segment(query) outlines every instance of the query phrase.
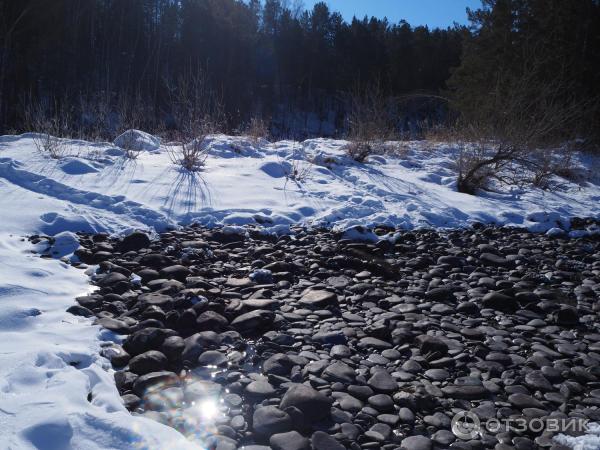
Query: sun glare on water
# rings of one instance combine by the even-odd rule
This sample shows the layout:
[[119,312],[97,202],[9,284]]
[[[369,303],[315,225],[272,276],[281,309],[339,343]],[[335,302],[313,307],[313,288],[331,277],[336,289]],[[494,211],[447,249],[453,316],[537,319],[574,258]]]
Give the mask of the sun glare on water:
[[196,406],[202,418],[207,420],[214,419],[218,415],[219,411],[217,403],[214,399],[206,399],[201,402]]

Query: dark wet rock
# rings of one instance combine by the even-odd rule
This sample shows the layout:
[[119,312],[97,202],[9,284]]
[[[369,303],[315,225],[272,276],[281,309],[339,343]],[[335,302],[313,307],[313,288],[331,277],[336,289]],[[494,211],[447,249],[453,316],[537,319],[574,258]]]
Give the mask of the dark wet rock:
[[141,405],[142,401],[139,397],[133,394],[126,394],[122,396],[122,400],[125,407],[127,409],[130,411],[134,411],[137,407]]
[[129,334],[131,330],[130,326],[124,321],[112,318],[105,317],[98,319],[97,323],[104,328],[105,328],[118,334]]
[[130,354],[134,356],[150,350],[159,350],[161,346],[167,337],[175,335],[174,330],[168,330],[152,327],[148,327],[135,332],[127,337],[123,344],[123,348]]
[[332,400],[323,394],[310,387],[303,384],[295,384],[290,387],[284,395],[281,401],[280,408],[284,410],[289,407],[294,407],[299,409],[309,421],[316,421],[329,416]]
[[158,372],[166,368],[168,364],[168,360],[164,354],[155,350],[151,350],[133,357],[129,362],[129,369],[130,371],[139,375],[143,375],[152,372]]
[[343,345],[347,343],[347,338],[342,331],[330,331],[326,332],[320,332],[316,333],[312,336],[312,340],[326,345]]
[[482,299],[482,304],[484,307],[506,312],[515,311],[518,307],[518,300],[514,297],[497,292],[490,292],[485,295]]
[[205,351],[217,347],[221,342],[221,337],[213,331],[204,331],[195,334],[189,337],[184,340],[184,346],[181,357],[183,362],[195,364],[199,356]]
[[433,353],[436,353],[441,356],[447,354],[448,350],[448,345],[443,341],[437,337],[427,335],[423,335],[416,338],[418,343],[421,354],[425,355]]
[[470,385],[450,385],[442,388],[442,391],[445,396],[456,399],[469,400],[477,400],[481,399],[486,398],[491,394],[484,386]]
[[86,317],[90,317],[94,316],[94,312],[87,308],[80,305],[73,305],[67,309],[67,312],[74,315]]
[[187,277],[191,274],[190,269],[184,266],[180,265],[175,265],[171,266],[165,267],[160,270],[160,276],[169,279],[173,279],[177,280],[181,282],[185,282]]
[[378,350],[392,349],[392,344],[383,340],[368,336],[367,337],[361,338],[358,344],[359,348],[372,348]]
[[198,316],[196,320],[196,327],[195,327],[197,331],[220,331],[225,330],[229,323],[227,319],[223,316],[217,312],[208,310],[210,311],[205,311]]
[[372,406],[378,411],[383,412],[392,412],[394,409],[394,403],[392,397],[386,394],[376,394],[368,398],[368,403]]
[[138,298],[138,302],[141,308],[146,308],[150,306],[155,306],[159,307],[164,310],[168,310],[172,308],[173,301],[172,297],[164,294],[156,293],[147,293],[139,296]]
[[255,397],[264,398],[273,396],[276,392],[275,388],[269,382],[261,380],[257,380],[259,381],[254,381],[247,385],[245,390],[246,394]]
[[269,442],[270,445],[273,450],[310,450],[310,445],[309,440],[296,431],[292,431],[284,433],[274,434],[270,437]]
[[452,290],[446,287],[437,287],[439,288],[434,288],[426,292],[425,297],[430,300],[437,301],[451,300],[453,296]]
[[325,308],[337,305],[337,295],[332,292],[320,290],[311,290],[304,295],[299,301],[300,305],[310,308]]
[[151,245],[151,241],[147,234],[142,232],[136,231],[123,238],[119,245],[119,252],[125,253],[131,251],[137,251],[142,249],[147,248]]
[[326,367],[321,376],[327,381],[336,382],[336,381],[344,383],[349,384],[353,382],[356,376],[354,369],[342,362],[338,361]]
[[483,264],[495,266],[509,266],[510,262],[505,258],[501,256],[491,253],[481,253],[480,259]]
[[334,438],[326,433],[322,431],[316,431],[311,438],[311,442],[313,450],[344,450],[347,449]]
[[102,356],[103,356],[110,360],[114,367],[120,368],[126,366],[131,358],[131,357],[120,345],[114,344],[109,347],[103,348],[101,352]]
[[118,272],[113,272],[108,274],[107,274],[100,279],[97,284],[102,287],[106,287],[113,286],[120,282],[128,282],[130,278]]
[[263,369],[264,373],[283,376],[288,376],[292,368],[295,364],[289,356],[285,354],[279,353],[272,356],[266,360],[263,364]]
[[391,376],[387,371],[383,370],[379,370],[373,374],[373,375],[367,382],[370,387],[375,391],[382,393],[392,393],[398,390],[398,384]]
[[171,362],[179,360],[181,357],[185,344],[184,340],[179,336],[170,336],[165,339],[160,348],[161,351]]
[[199,366],[206,366],[219,367],[227,365],[228,360],[227,356],[220,352],[215,350],[209,350],[200,354],[197,361]]
[[535,408],[544,409],[543,404],[531,396],[526,394],[520,393],[516,393],[509,395],[508,400],[511,404],[520,409],[527,408]]
[[273,312],[268,310],[255,310],[241,315],[237,317],[231,322],[231,326],[242,334],[256,334],[266,327],[273,323],[275,316]]
[[288,414],[275,406],[266,406],[255,409],[253,416],[253,430],[260,435],[269,437],[275,434],[289,432],[292,428],[292,420]]
[[130,391],[132,387],[138,376],[128,371],[117,371],[114,375],[115,383],[117,388],[119,392],[123,392]]
[[554,390],[553,386],[543,374],[541,371],[531,371],[525,375],[525,383],[531,388],[535,390],[550,391]]
[[151,253],[142,256],[140,260],[140,265],[158,269],[168,266],[172,261],[168,256],[158,253]]
[[570,327],[571,326],[575,326],[579,324],[579,316],[577,311],[574,307],[564,306],[557,311],[553,314],[553,320],[557,325]]
[[401,450],[431,450],[433,445],[431,439],[424,436],[410,436],[403,439],[401,443]]
[[138,377],[133,384],[133,392],[137,395],[142,398],[150,392],[156,389],[162,389],[168,386],[180,386],[181,382],[179,378],[175,373],[167,371],[161,371],[157,372],[152,372]]

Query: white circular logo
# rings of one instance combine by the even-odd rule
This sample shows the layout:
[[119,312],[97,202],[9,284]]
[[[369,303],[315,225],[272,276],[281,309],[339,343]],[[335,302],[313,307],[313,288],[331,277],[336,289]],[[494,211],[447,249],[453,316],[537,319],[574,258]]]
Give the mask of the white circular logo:
[[451,422],[451,429],[454,435],[459,438],[465,440],[474,439],[479,435],[481,426],[480,421],[477,415],[469,411],[461,411],[454,416]]

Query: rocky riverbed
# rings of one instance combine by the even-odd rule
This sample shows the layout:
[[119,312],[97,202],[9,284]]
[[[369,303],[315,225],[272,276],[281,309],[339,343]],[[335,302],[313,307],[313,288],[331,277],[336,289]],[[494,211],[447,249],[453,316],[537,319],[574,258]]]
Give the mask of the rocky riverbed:
[[[566,448],[552,439],[561,431],[546,425],[557,418],[567,424],[600,421],[600,303],[600,237],[533,234],[521,229],[479,226],[451,231],[419,230],[398,232],[393,239],[375,244],[346,240],[332,231],[296,229],[291,236],[273,237],[251,228],[208,229],[193,227],[164,233],[152,240],[138,231],[119,241],[104,234],[80,235],[79,267],[98,265],[91,279],[97,289],[68,310],[75,315],[94,317],[105,328],[122,337],[122,344],[106,343],[102,353],[114,364],[116,384],[128,409],[171,426],[208,448],[293,449],[503,449]],[[453,417],[468,412],[482,422],[478,430],[452,427]],[[584,431],[572,425],[565,434],[580,434]],[[575,221],[574,227],[587,225],[585,221]],[[376,229],[380,236],[393,230]]]

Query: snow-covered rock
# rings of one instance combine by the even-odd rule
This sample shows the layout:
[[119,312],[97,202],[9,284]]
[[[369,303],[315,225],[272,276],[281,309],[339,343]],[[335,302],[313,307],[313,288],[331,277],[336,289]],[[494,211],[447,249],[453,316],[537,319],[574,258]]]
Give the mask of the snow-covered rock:
[[129,150],[154,152],[160,150],[160,139],[140,130],[130,129],[118,136],[113,143],[118,147]]

